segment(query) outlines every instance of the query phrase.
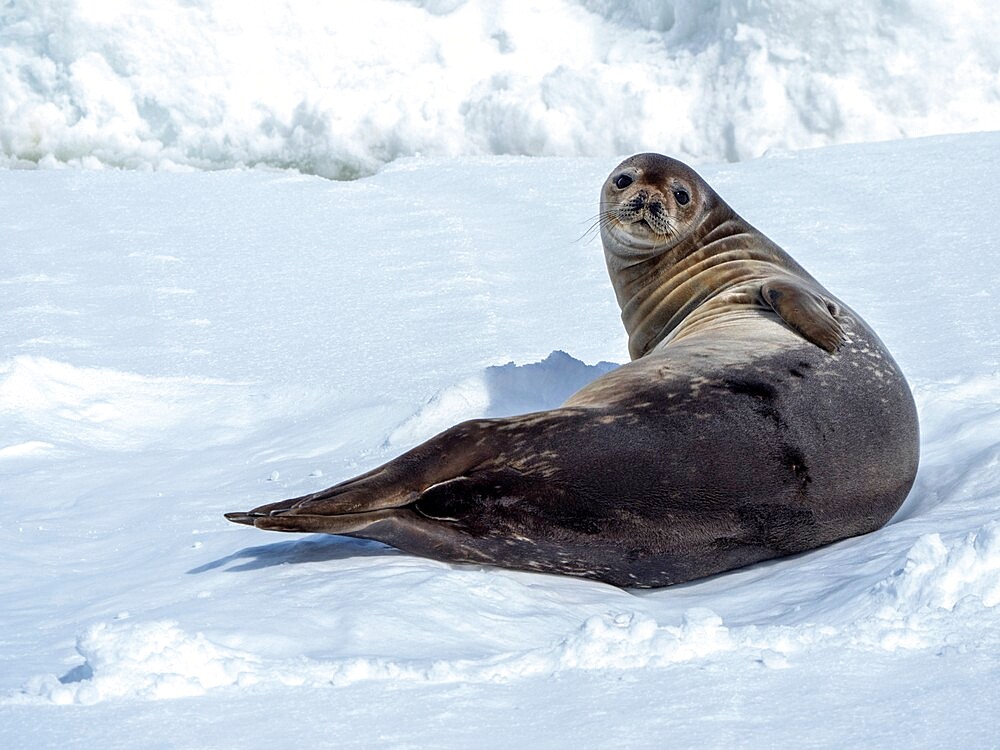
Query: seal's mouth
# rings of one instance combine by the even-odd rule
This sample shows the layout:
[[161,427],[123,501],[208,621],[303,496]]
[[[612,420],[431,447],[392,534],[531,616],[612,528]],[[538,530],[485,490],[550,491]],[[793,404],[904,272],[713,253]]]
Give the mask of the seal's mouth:
[[605,245],[606,249],[612,248],[610,252],[630,257],[637,256],[644,256],[650,253],[661,252],[669,243],[670,235],[658,231],[644,218],[637,218],[631,221],[623,221],[619,219],[611,224],[609,233],[614,242],[611,246]]
[[669,231],[668,227],[663,226],[663,222],[659,222],[647,213],[643,211],[643,214],[629,222],[623,222],[622,227],[625,232],[638,238],[661,240],[669,236]]
[[648,190],[643,190],[626,200],[621,201],[616,207],[615,213],[617,218],[627,230],[644,237],[655,236],[662,237],[671,233],[671,219],[665,202],[659,193],[650,194]]
[[632,199],[622,201],[605,209],[604,230],[616,246],[619,253],[632,257],[653,252],[661,252],[670,246],[677,236],[671,219],[660,200],[649,201],[643,196],[637,196]]

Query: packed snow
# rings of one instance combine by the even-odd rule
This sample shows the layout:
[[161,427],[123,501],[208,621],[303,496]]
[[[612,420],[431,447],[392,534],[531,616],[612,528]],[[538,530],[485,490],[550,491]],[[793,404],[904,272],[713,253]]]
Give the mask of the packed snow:
[[989,214],[1000,188],[1000,134],[990,133],[827,148],[698,168],[725,199],[874,325],[910,379],[922,421],[922,462],[913,493],[890,525],[877,533],[682,586],[640,593],[583,580],[421,560],[372,542],[316,535],[280,535],[228,524],[221,513],[308,492],[367,470],[460,419],[552,407],[585,382],[627,359],[626,339],[592,226],[600,184],[618,158],[429,157],[397,160],[374,176],[344,183],[288,172],[0,171],[0,352],[0,543],[7,573],[0,583],[0,746],[41,748],[385,746],[982,747],[996,743],[1000,665],[1000,256]]
[[15,0],[0,7],[0,165],[213,169],[245,165],[267,165],[338,178],[369,174],[399,156],[520,155],[610,157],[649,149],[704,163],[755,158],[770,151],[945,133],[1000,129],[1000,16],[989,2],[942,0],[848,3],[837,0],[563,0],[368,0],[360,4],[296,0],[252,4],[213,0],[112,3],[105,0]]

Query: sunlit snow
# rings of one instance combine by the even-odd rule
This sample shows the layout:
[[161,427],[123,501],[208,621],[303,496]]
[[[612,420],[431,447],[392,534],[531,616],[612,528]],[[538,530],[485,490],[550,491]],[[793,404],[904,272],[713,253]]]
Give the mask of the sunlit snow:
[[[122,717],[153,732],[167,711],[194,717],[171,729],[170,746],[302,742],[507,745],[516,742],[654,744],[667,733],[682,745],[728,745],[727,737],[793,742],[807,735],[832,746],[878,734],[886,745],[952,743],[954,730],[982,744],[993,740],[1000,637],[1000,391],[996,245],[975,195],[996,195],[1000,136],[989,134],[836,148],[701,169],[725,198],[874,324],[911,380],[922,418],[922,464],[913,493],[892,524],[875,534],[702,582],[641,594],[586,581],[421,560],[373,543],[323,536],[285,537],[227,524],[221,512],[318,489],[371,467],[462,418],[548,407],[628,354],[598,242],[587,231],[609,159],[407,160],[357,183],[255,171],[179,175],[78,171],[0,171],[0,232],[12,252],[5,255],[0,403],[3,510],[0,535],[9,574],[0,584],[4,626],[0,739],[9,747],[62,745],[70,737],[110,747]],[[273,712],[290,712],[300,720],[280,731]]]
[[178,169],[264,164],[340,178],[365,174],[400,156],[482,154],[610,157],[650,149],[701,162],[748,159],[774,150],[1000,128],[1000,16],[988,1],[902,0],[888,3],[782,0],[372,0],[350,3],[296,0],[247,5],[221,0],[115,3],[102,0],[69,2],[13,2],[0,9],[0,164]]
[[[1000,193],[1000,132],[1000,106],[1000,17],[985,3],[918,0],[897,3],[436,0],[339,4],[300,0],[256,6],[223,2],[10,2],[0,9],[0,166],[0,244],[0,714],[0,748],[569,747],[993,747],[1000,710],[1000,258],[994,218]],[[879,332],[911,382],[921,418],[921,468],[909,499],[887,528],[819,550],[668,589],[636,593],[585,580],[431,562],[351,538],[267,533],[226,523],[221,513],[310,492],[367,470],[461,419],[549,408],[629,355],[595,228],[599,186],[621,156],[648,148],[689,160],[739,213],[781,245]]]

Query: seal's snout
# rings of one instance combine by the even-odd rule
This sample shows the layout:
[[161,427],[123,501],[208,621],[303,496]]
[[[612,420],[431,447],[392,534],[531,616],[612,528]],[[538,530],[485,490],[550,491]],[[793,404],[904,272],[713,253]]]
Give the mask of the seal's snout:
[[647,218],[655,218],[666,213],[666,207],[662,197],[658,192],[650,191],[644,189],[637,192],[628,203],[628,207],[634,214],[635,219],[640,220]]
[[640,215],[646,207],[648,198],[648,193],[645,191],[640,191],[624,202],[623,207],[627,212],[635,216]]

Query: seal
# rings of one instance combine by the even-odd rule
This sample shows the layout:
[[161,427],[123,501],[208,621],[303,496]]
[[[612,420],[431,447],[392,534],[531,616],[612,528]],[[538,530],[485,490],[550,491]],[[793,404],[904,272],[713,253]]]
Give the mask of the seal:
[[918,421],[910,389],[888,350],[859,316],[824,288],[778,246],[742,219],[688,166],[659,154],[639,154],[624,161],[610,174],[601,191],[600,229],[608,268],[628,335],[632,361],[596,379],[556,409],[506,418],[472,420],[457,425],[370,472],[316,493],[226,515],[232,521],[270,530],[338,534],[378,540],[406,552],[448,562],[481,564],[585,577],[625,587],[659,587],[703,577],[771,558],[799,553],[879,528],[889,520],[911,490],[918,462]]

